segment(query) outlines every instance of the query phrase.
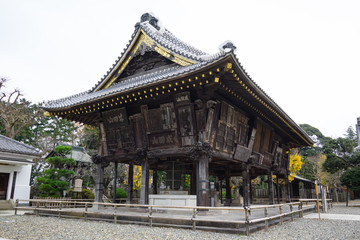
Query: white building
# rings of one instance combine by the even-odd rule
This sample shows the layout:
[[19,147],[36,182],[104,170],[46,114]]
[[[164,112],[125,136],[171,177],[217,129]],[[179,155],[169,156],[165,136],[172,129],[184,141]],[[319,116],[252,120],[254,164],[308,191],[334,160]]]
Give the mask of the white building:
[[0,135],[0,200],[19,199],[30,199],[30,180],[32,164],[32,159],[40,157],[40,150],[26,144],[19,142],[7,137]]

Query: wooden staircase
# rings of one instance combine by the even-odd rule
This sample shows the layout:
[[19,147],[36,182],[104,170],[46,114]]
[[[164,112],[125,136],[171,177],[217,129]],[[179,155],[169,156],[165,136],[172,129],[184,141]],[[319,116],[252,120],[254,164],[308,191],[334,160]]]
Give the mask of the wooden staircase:
[[0,200],[0,210],[13,210],[13,205],[11,201],[12,200]]

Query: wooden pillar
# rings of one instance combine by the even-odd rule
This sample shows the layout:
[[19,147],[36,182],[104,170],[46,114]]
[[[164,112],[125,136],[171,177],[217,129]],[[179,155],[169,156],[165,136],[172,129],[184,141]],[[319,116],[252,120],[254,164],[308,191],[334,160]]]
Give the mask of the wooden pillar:
[[193,163],[192,171],[191,175],[190,186],[190,194],[193,195],[197,195],[197,163],[195,163],[197,162]]
[[287,203],[290,203],[291,202],[290,193],[290,187],[289,180],[287,175],[285,175],[285,199]]
[[232,202],[231,187],[231,176],[230,167],[228,166],[226,166],[225,175],[226,194],[225,206],[230,206]]
[[250,204],[253,204],[253,188],[252,179],[250,175],[249,176],[249,191],[250,195],[249,193],[250,200]]
[[157,188],[158,182],[158,176],[157,171],[155,168],[153,171],[153,194],[158,194],[158,190],[157,192],[158,186]]
[[209,185],[209,158],[206,154],[201,154],[198,159],[197,164],[197,176],[198,174],[197,183],[197,198],[198,206],[210,206],[209,196],[209,190],[210,192]]
[[113,203],[116,203],[116,188],[117,178],[117,174],[118,162],[115,162],[114,170],[114,174],[113,187]]
[[107,156],[108,154],[107,144],[105,127],[103,122],[99,122],[99,136],[100,140],[99,143],[98,155],[93,157],[93,161],[96,165],[96,177],[95,198],[95,202],[103,202],[104,184],[104,167],[108,166],[109,162],[102,162],[102,157]]
[[243,195],[244,203],[244,207],[246,207],[250,206],[250,171],[249,167],[245,164],[243,164],[242,169],[243,184],[244,196]]
[[273,176],[273,172],[271,171],[269,171],[268,178],[268,190],[269,200],[269,204],[272,205],[274,204],[274,193]]
[[131,204],[133,199],[133,172],[134,167],[132,163],[130,163],[128,167],[128,192],[127,203]]
[[144,158],[142,163],[141,166],[141,178],[140,197],[140,204],[149,204],[149,166],[148,159],[146,158]]
[[104,169],[101,163],[101,162],[97,164],[96,165],[96,180],[95,197],[95,202],[103,202],[103,198],[104,188]]
[[277,192],[276,190],[277,194],[277,203],[280,204],[280,194],[279,179],[279,175],[276,175],[276,182]]

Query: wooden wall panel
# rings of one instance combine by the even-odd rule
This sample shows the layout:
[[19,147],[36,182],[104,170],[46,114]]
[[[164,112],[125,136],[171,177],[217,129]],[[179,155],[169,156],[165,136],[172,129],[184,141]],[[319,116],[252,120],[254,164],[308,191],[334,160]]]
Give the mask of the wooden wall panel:
[[261,151],[260,150],[261,139],[262,133],[262,126],[261,122],[258,122],[256,127],[257,129],[255,137],[255,141],[253,150],[257,152]]

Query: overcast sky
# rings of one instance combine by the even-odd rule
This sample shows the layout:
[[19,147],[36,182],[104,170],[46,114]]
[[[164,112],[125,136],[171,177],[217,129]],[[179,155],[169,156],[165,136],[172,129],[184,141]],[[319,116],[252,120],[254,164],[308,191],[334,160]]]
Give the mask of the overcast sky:
[[91,89],[113,64],[125,47],[134,30],[134,26],[144,12],[153,12],[160,20],[162,25],[182,40],[208,53],[216,53],[220,44],[229,39],[237,46],[236,56],[253,79],[296,123],[307,123],[320,129],[325,136],[336,137],[343,136],[347,128],[356,124],[356,118],[360,116],[359,102],[360,70],[360,0],[326,0],[272,1],[268,0],[200,1],[191,0],[171,1],[121,1],[61,0],[57,1],[43,0],[0,0],[0,75],[9,79],[8,89],[15,88],[21,89],[25,97],[34,103],[61,98]]

